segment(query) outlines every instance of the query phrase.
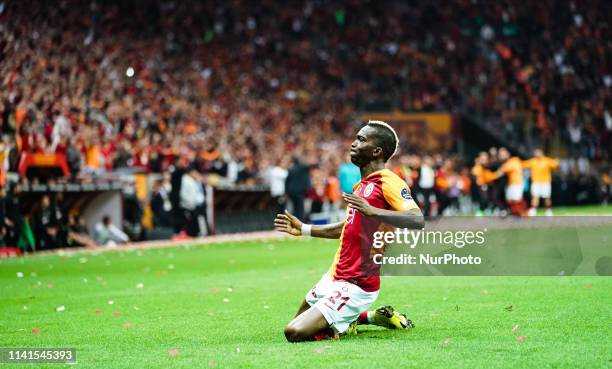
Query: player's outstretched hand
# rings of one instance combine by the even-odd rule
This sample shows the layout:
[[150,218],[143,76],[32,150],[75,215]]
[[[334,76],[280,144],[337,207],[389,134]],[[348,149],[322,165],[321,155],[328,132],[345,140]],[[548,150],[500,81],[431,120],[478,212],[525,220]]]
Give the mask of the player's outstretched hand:
[[275,217],[274,224],[275,230],[286,233],[296,236],[300,236],[301,234],[302,222],[298,218],[291,214],[286,210],[285,210],[284,214],[277,214],[276,219]]
[[359,196],[354,194],[344,193],[342,195],[343,198],[349,205],[351,207],[362,213],[365,216],[370,216],[374,215],[374,209],[366,200]]

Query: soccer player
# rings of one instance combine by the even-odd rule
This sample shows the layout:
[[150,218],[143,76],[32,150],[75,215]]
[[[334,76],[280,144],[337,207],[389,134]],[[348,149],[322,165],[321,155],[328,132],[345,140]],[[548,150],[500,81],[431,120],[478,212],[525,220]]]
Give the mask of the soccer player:
[[474,161],[474,165],[471,170],[471,173],[475,180],[477,186],[478,196],[479,209],[476,214],[478,216],[482,216],[484,211],[487,210],[489,203],[489,187],[486,180],[486,176],[487,170],[486,166],[488,163],[488,153],[482,150]]
[[535,149],[533,158],[523,162],[523,168],[530,169],[531,173],[531,206],[528,213],[529,216],[535,216],[541,198],[544,199],[546,209],[545,214],[547,217],[552,215],[551,187],[552,177],[551,172],[559,167],[559,164],[557,160],[544,156],[542,149]]
[[370,120],[357,134],[350,150],[351,161],[360,168],[361,181],[354,186],[352,194],[343,194],[344,200],[349,204],[345,221],[327,225],[305,225],[297,218],[287,212],[276,216],[275,229],[296,236],[304,235],[323,238],[340,239],[340,245],[330,269],[306,295],[295,317],[283,330],[288,341],[295,342],[336,337],[358,324],[374,324],[386,327],[403,329],[413,327],[412,322],[389,306],[384,306],[374,311],[367,311],[378,295],[380,286],[379,265],[373,262],[373,256],[384,251],[372,247],[374,232],[395,227],[414,229],[423,229],[424,219],[405,182],[390,170],[385,168],[385,164],[397,150],[398,138],[393,128],[384,122]]
[[513,215],[518,216],[522,216],[524,207],[525,207],[523,199],[523,171],[521,159],[515,156],[511,156],[509,152],[506,148],[499,148],[499,158],[503,163],[498,170],[497,175],[498,178],[505,175],[507,178],[507,182],[505,194],[507,203]]

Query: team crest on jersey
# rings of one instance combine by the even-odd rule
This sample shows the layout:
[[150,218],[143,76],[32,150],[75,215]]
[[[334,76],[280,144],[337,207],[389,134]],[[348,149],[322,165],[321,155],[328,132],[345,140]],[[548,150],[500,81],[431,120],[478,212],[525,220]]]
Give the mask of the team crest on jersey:
[[365,198],[371,195],[374,189],[374,183],[369,183],[365,188],[364,193],[363,192]]
[[408,191],[408,189],[407,188],[403,188],[401,191],[401,195],[403,198],[408,200],[412,199],[412,197]]

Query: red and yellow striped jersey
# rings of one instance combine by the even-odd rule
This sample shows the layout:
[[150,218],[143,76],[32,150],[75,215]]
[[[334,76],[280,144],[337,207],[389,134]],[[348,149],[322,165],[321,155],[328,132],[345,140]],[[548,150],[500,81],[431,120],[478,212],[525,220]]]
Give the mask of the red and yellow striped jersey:
[[[380,265],[373,263],[373,256],[383,251],[372,246],[375,232],[393,230],[394,228],[384,224],[372,217],[365,217],[359,212],[349,207],[347,211],[347,215],[340,239],[340,245],[329,272],[330,277],[335,280],[343,280],[354,284],[368,292],[378,291],[380,284]],[[412,197],[407,184],[398,175],[387,169],[382,169],[371,174],[355,185],[353,193],[367,200],[370,205],[378,208],[399,211],[405,211],[419,208]]]

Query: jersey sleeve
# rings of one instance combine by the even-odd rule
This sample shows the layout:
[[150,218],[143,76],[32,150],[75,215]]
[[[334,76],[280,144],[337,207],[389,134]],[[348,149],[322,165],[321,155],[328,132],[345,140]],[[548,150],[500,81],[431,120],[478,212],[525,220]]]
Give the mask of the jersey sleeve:
[[559,161],[555,159],[549,158],[548,161],[549,166],[551,170],[556,170],[559,166]]
[[418,206],[412,197],[412,196],[407,184],[397,176],[382,176],[382,192],[386,201],[390,206],[392,210],[403,211],[418,209]]

